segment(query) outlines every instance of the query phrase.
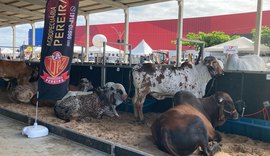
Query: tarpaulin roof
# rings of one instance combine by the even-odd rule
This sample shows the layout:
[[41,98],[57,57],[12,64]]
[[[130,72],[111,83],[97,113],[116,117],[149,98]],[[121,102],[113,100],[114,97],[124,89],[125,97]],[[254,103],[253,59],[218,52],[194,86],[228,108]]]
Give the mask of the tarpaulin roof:
[[[238,48],[238,52],[253,52],[254,50],[254,43],[253,41],[249,39],[244,37],[240,37],[240,38],[235,39],[227,42],[210,47],[203,49],[207,52],[223,52],[224,46],[237,46]],[[261,45],[261,52],[270,52],[269,47],[265,46],[266,45]]]

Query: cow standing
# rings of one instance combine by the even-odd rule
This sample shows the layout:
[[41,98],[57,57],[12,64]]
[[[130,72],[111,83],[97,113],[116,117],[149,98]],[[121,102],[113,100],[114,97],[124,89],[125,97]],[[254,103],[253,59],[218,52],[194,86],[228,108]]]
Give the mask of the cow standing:
[[133,78],[133,82],[135,89],[135,93],[132,100],[133,101],[134,113],[135,117],[142,121],[143,121],[143,114],[142,110],[146,95],[151,94],[155,98],[159,100],[165,99],[167,97],[172,97],[177,91],[184,90],[192,92],[196,97],[204,97],[205,93],[206,86],[209,80],[217,75],[223,74],[223,70],[219,62],[213,57],[205,57],[204,62],[193,66],[187,65],[178,68],[170,66],[164,66],[153,64],[140,64],[133,67],[132,72]]
[[0,60],[0,78],[10,79],[15,78],[17,79],[17,83],[20,85],[22,85],[28,83],[28,82],[31,77],[31,76],[35,70],[29,66],[24,62],[20,61],[14,61]]
[[218,144],[213,144],[212,148],[208,144],[209,141],[214,141],[221,142],[221,137],[219,133],[215,131],[214,127],[221,125],[225,122],[227,118],[238,119],[238,114],[231,98],[227,93],[222,92],[218,92],[210,97],[199,99],[195,97],[192,93],[185,91],[180,91],[175,94],[173,101],[176,106],[164,113],[152,124],[151,129],[153,138],[159,149],[167,152],[175,156],[182,155],[188,155],[192,153],[200,146],[204,155],[213,155],[218,148]]

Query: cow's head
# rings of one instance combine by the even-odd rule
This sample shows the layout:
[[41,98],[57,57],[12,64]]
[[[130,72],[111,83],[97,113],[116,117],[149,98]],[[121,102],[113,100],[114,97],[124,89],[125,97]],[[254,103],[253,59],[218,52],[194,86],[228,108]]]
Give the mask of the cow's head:
[[206,56],[208,57],[205,57],[204,61],[204,65],[206,65],[211,76],[211,77],[215,77],[217,75],[222,75],[224,73],[223,68],[223,64],[222,62],[217,60],[215,57],[211,56]]
[[81,80],[80,78],[79,87],[80,92],[81,91],[85,91],[85,92],[90,90],[93,89],[93,86],[91,82],[86,78],[82,78]]
[[117,83],[109,82],[105,84],[105,87],[107,91],[107,95],[109,96],[107,96],[109,99],[109,103],[112,104],[111,107],[113,112],[115,116],[119,117],[118,113],[116,111],[116,107],[122,103],[126,100],[128,96],[123,85],[119,83]]
[[218,126],[222,125],[226,120],[226,119],[231,118],[236,120],[237,118],[238,120],[239,115],[236,109],[233,101],[229,94],[228,94],[224,92],[219,92],[215,93],[215,99],[217,103],[219,110],[219,115]]

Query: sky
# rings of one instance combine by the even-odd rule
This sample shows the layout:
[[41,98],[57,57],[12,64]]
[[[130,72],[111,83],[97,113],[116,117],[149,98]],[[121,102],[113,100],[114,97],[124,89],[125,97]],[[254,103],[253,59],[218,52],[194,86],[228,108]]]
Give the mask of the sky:
[[[183,18],[188,18],[210,16],[230,14],[249,12],[254,12],[257,8],[257,0],[184,0],[184,9]],[[178,15],[178,4],[176,0],[171,0],[171,1],[142,6],[136,7],[131,7],[129,10],[129,22],[144,21],[156,20],[169,19],[176,19]],[[124,14],[123,10],[118,9],[118,10],[109,11],[100,13],[90,14],[90,25],[101,24],[113,23],[117,23],[124,22]],[[31,29],[30,24],[25,24],[16,26],[16,46],[20,46],[23,44],[28,44],[28,30]],[[0,28],[0,46],[12,46],[12,27],[7,27],[5,28]],[[270,10],[270,0],[263,0],[263,10]],[[84,25],[85,21],[83,16],[78,16],[77,21],[77,25]],[[38,22],[34,25],[38,28],[43,27],[44,22]]]

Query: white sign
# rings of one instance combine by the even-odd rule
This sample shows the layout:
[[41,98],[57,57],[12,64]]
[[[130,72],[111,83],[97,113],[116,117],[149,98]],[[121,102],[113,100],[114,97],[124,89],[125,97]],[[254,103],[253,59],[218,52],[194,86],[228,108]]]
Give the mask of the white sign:
[[229,54],[234,54],[238,53],[238,46],[224,46],[224,51],[222,52]]
[[266,80],[270,80],[270,74],[267,74],[266,76]]

